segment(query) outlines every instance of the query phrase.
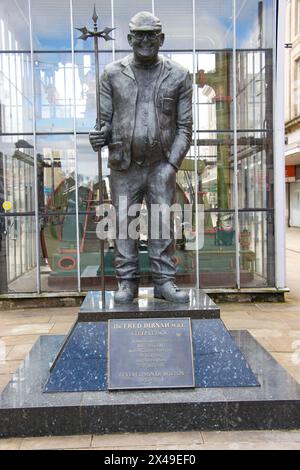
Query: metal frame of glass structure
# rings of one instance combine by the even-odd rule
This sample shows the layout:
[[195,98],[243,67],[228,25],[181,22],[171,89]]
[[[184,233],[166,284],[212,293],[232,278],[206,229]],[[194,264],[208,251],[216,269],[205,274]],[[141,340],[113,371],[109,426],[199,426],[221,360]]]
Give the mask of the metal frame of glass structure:
[[[201,40],[207,31],[205,11],[209,4],[215,4],[216,20],[220,1],[190,0],[178,9],[178,22],[166,24],[170,41],[161,52],[178,60],[188,60],[194,79],[194,142],[187,159],[185,170],[178,177],[185,190],[189,187],[194,196],[195,214],[195,227],[198,227],[199,206],[203,204],[207,230],[206,242],[215,246],[203,256],[196,247],[193,265],[193,283],[201,287],[202,272],[212,255],[216,266],[222,258],[227,268],[219,268],[222,275],[227,271],[229,282],[218,285],[217,279],[205,286],[217,289],[221,287],[237,289],[285,288],[284,221],[284,175],[283,142],[283,88],[280,68],[283,62],[283,54],[279,46],[283,43],[284,5],[274,0],[228,0],[221,2],[228,15],[223,21],[227,29],[224,45],[216,42],[210,46]],[[10,113],[15,113],[20,122],[13,128],[8,117],[2,114],[0,136],[7,145],[14,139],[31,140],[34,173],[33,209],[14,205],[12,211],[0,214],[6,225],[4,231],[17,220],[34,220],[35,227],[30,229],[31,237],[25,244],[20,240],[21,253],[28,251],[25,245],[32,247],[32,236],[35,244],[36,261],[35,288],[30,290],[39,293],[48,289],[43,287],[43,277],[47,271],[41,260],[46,257],[43,250],[53,244],[55,237],[67,239],[69,245],[57,248],[59,252],[64,251],[64,263],[76,256],[76,275],[69,287],[71,291],[82,291],[82,226],[86,227],[90,205],[82,205],[82,198],[93,198],[78,191],[86,175],[82,170],[85,160],[80,148],[88,133],[87,125],[91,122],[91,116],[79,119],[82,102],[78,97],[79,76],[92,81],[92,46],[87,44],[79,50],[74,29],[91,16],[93,2],[61,1],[60,23],[57,30],[57,47],[47,35],[39,37],[47,19],[42,18],[41,3],[34,0],[18,0],[14,6],[23,21],[27,23],[29,47],[14,47],[11,33],[6,39],[7,47],[3,47],[5,20],[1,20],[2,47],[0,54],[2,69],[8,70],[13,78],[9,91]],[[100,15],[104,11],[105,25],[120,28],[116,33],[116,41],[105,47],[101,55],[102,65],[125,55],[130,51],[118,39],[118,35],[124,35],[128,20],[136,11],[146,9],[161,17],[164,26],[166,19],[168,2],[151,0],[121,2],[117,0],[97,0],[96,6]],[[74,204],[68,203],[69,233],[59,234],[59,230],[47,234],[49,219],[59,225],[66,214],[60,208],[61,200],[47,195],[52,187],[62,186],[60,172],[67,176],[63,184],[74,187]],[[247,24],[240,21],[240,12],[249,7],[257,9],[257,17],[254,22],[261,28],[256,45],[243,44],[241,28]],[[13,91],[15,84],[27,76],[27,97],[21,97]],[[54,78],[64,88],[63,97],[55,94]],[[180,21],[190,24],[188,38],[184,28],[181,36]],[[261,280],[245,278],[245,272],[258,273]],[[55,291],[64,291],[67,285],[61,281]],[[203,108],[210,117],[211,126],[203,118]],[[195,230],[196,246],[199,246],[199,232]],[[230,219],[232,235],[225,225]],[[32,255],[26,266],[33,268]],[[268,8],[261,19],[260,8]],[[270,28],[268,45],[265,28]],[[89,95],[91,109],[93,112],[93,97]],[[66,263],[64,267],[66,272],[71,268]],[[15,277],[8,275],[8,283]],[[43,24],[38,25],[39,14]],[[6,167],[1,173],[8,175]],[[178,34],[178,45],[174,38]]]

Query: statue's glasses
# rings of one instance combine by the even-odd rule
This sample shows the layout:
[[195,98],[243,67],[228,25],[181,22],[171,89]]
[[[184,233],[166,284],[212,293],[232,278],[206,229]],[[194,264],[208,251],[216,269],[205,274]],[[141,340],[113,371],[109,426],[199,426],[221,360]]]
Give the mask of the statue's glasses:
[[151,41],[154,41],[158,39],[161,34],[160,32],[158,33],[157,33],[153,31],[148,32],[142,31],[131,32],[132,37],[138,41],[143,41],[141,40],[147,39]]

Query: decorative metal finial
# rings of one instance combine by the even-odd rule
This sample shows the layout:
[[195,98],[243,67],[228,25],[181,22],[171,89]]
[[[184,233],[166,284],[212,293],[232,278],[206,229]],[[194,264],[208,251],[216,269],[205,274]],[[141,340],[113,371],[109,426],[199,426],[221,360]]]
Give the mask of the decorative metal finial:
[[105,27],[103,30],[99,31],[97,29],[97,24],[98,16],[97,14],[95,4],[94,6],[94,10],[93,14],[92,19],[94,23],[94,31],[91,31],[87,29],[87,27],[78,28],[74,28],[79,31],[83,34],[77,38],[86,41],[88,38],[93,37],[101,37],[106,40],[105,41],[113,40],[115,39],[111,37],[109,33],[110,33],[117,28],[113,28]]
[[94,10],[92,18],[95,24],[97,23],[98,17],[97,13],[96,12],[96,8],[94,3]]

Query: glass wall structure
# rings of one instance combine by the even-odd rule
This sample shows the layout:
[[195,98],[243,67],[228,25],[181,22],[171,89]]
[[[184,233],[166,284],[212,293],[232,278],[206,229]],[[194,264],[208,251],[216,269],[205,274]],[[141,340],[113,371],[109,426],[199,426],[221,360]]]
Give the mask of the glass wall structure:
[[[101,43],[99,57],[101,72],[110,61],[124,57],[131,52],[127,42],[128,24],[131,17],[140,10],[151,11],[161,19],[166,37],[161,53],[187,68],[193,79],[193,143],[177,175],[177,203],[190,205],[191,219],[177,227],[180,233],[176,246],[176,259],[178,270],[178,285],[221,289],[276,287],[275,265],[274,144],[274,82],[276,63],[276,0],[187,0],[175,3],[167,0],[0,0],[0,293],[81,291],[99,288],[99,241],[96,235],[99,189],[97,158],[89,144],[88,133],[94,127],[96,114],[94,54],[92,40],[81,41],[75,28],[85,26],[92,27],[92,15],[95,2],[101,26],[116,27],[113,41]],[[140,247],[141,285],[151,283],[147,253],[147,233],[140,232]],[[105,268],[107,288],[115,288],[113,260],[113,239],[105,242]],[[109,173],[106,147],[103,153],[104,202],[110,203]]]

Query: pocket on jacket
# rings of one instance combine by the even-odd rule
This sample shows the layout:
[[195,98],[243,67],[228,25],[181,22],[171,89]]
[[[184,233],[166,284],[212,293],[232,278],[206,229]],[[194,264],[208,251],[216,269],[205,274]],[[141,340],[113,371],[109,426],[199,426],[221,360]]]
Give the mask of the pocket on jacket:
[[121,163],[123,159],[123,143],[124,142],[120,141],[118,142],[110,143],[108,146],[109,151],[108,164],[114,166],[119,166]]
[[163,112],[167,114],[171,114],[174,111],[175,107],[175,99],[171,98],[163,98],[162,104],[162,108]]

